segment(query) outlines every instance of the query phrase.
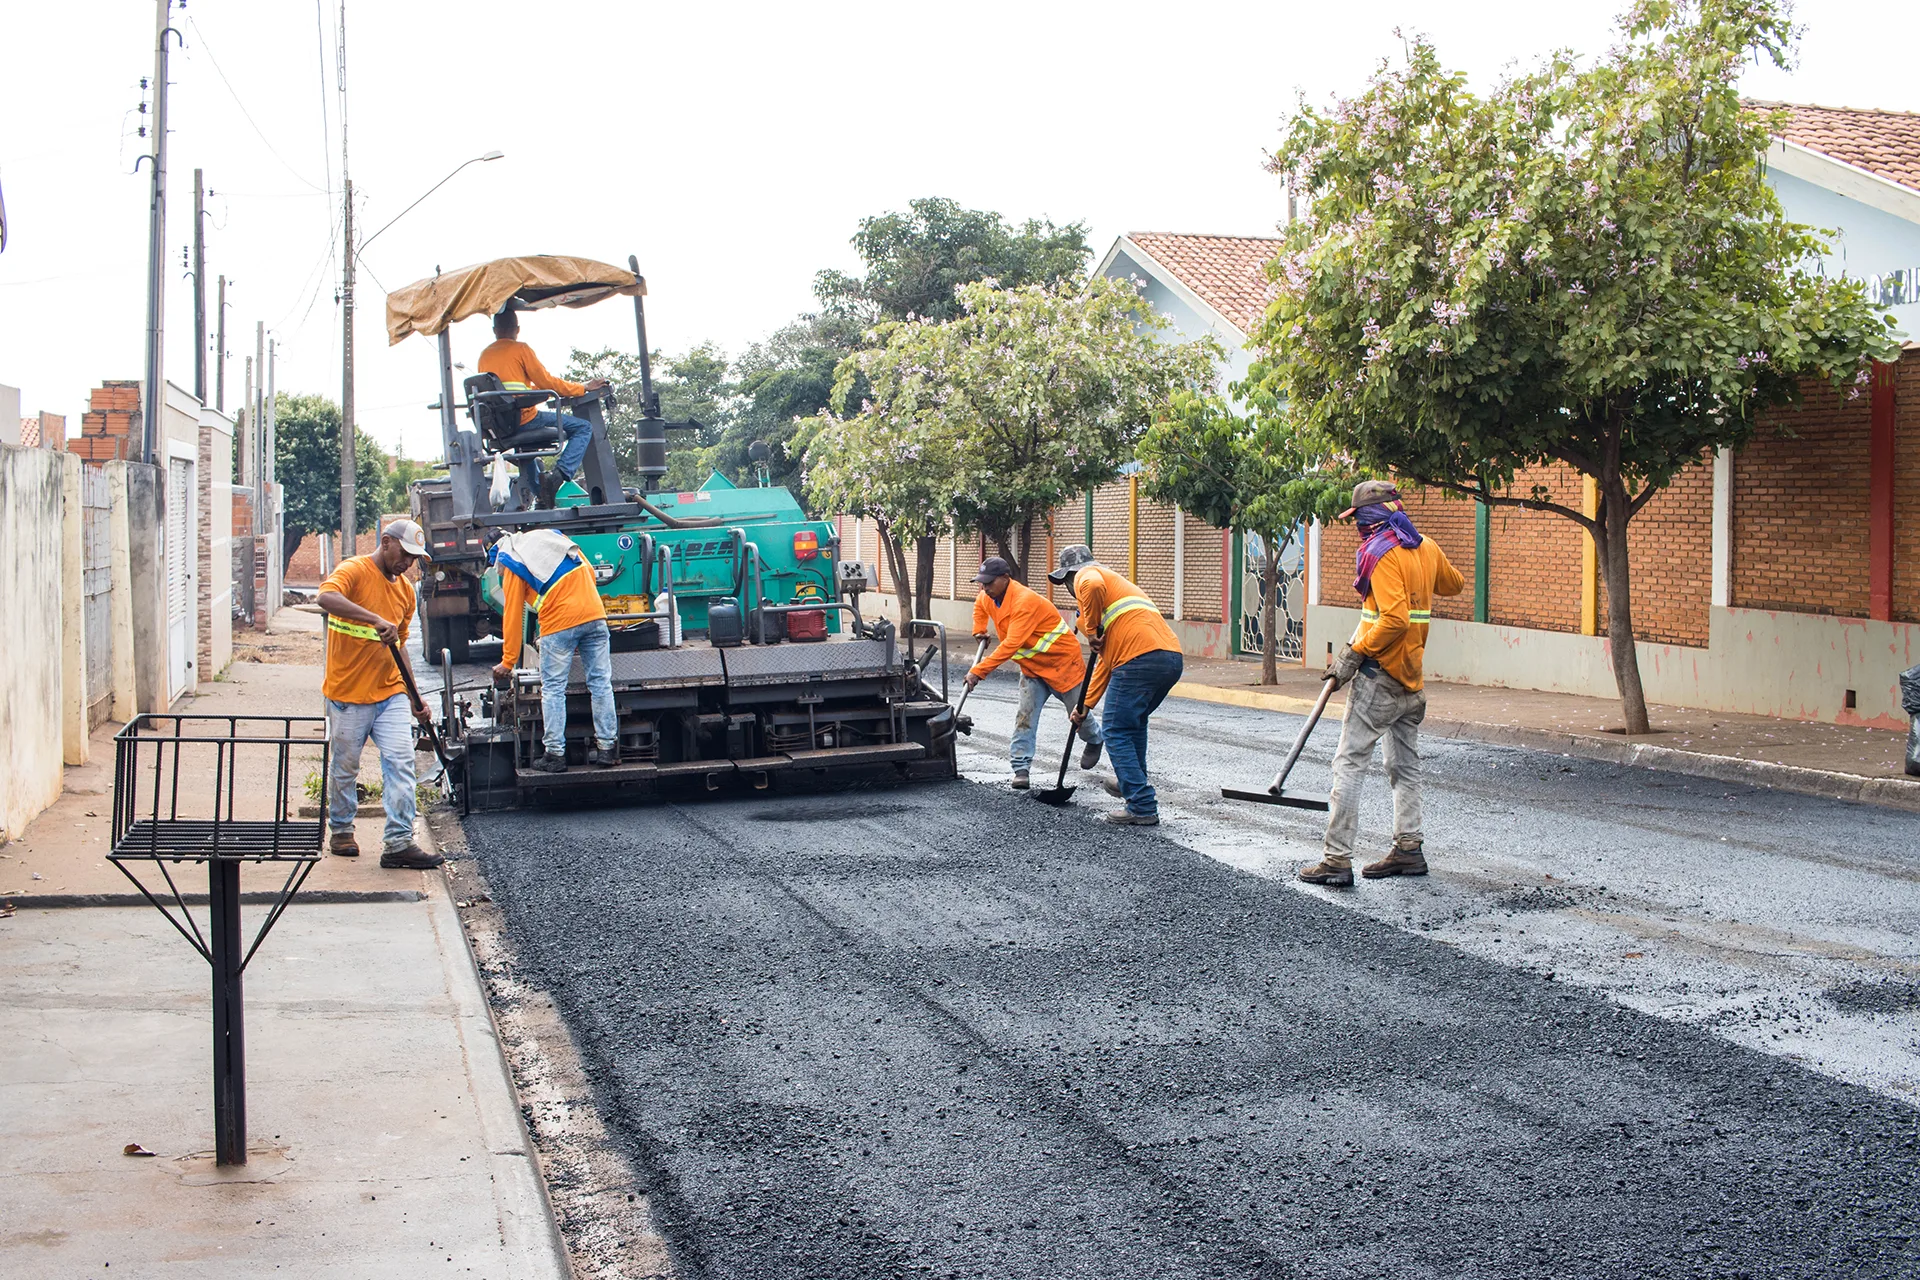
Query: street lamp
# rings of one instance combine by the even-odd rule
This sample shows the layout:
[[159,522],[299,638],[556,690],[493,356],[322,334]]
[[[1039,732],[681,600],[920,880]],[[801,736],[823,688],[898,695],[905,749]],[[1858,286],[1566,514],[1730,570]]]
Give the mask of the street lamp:
[[343,386],[340,442],[341,488],[341,524],[342,560],[353,554],[357,527],[355,516],[355,483],[353,299],[354,264],[361,251],[409,212],[471,164],[502,159],[505,153],[496,149],[464,161],[356,248],[352,230],[352,189],[350,180],[345,183],[346,195],[344,215],[346,254],[342,294],[343,322]]

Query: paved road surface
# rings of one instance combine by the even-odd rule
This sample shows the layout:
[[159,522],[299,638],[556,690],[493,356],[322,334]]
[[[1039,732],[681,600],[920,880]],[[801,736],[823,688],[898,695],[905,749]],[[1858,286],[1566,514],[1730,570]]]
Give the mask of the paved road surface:
[[[1889,1094],[1914,1077],[1910,992],[1915,819],[1485,747],[1434,743],[1428,827],[1436,877],[1346,894],[1296,891],[1282,876],[1311,852],[1312,818],[1264,808],[1231,811],[1208,790],[1268,772],[1263,740],[1297,720],[1173,702],[1155,726],[1172,818],[1158,833],[1096,827],[1104,796],[1059,813],[978,782],[631,808],[477,815],[467,826],[532,977],[555,993],[690,1277],[797,1277],[1912,1275],[1920,1266],[1920,1112]],[[983,750],[1010,720],[1009,685],[975,694]],[[1812,1048],[1879,1091],[1801,1067],[1777,1050]],[[1800,1003],[1777,1001],[1830,973],[1855,975]],[[1300,782],[1322,784],[1332,725]],[[1003,772],[984,750],[966,761],[983,778]]]

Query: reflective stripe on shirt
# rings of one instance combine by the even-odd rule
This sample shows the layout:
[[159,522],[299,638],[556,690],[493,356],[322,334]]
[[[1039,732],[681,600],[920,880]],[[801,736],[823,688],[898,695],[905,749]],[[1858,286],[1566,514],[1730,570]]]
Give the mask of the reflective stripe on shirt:
[[364,640],[379,642],[380,637],[374,627],[349,621],[328,614],[327,623],[328,629]]
[[[1409,621],[1421,623],[1431,623],[1431,610],[1418,609],[1409,609]],[[1381,616],[1377,610],[1368,609],[1363,607],[1361,611],[1361,619],[1365,622],[1371,622],[1378,621]]]
[[1103,630],[1109,626],[1113,620],[1122,614],[1138,609],[1158,609],[1151,600],[1143,596],[1129,596],[1117,601],[1110,605],[1103,611],[1100,624]]
[[1030,658],[1046,652],[1063,636],[1067,634],[1069,628],[1063,619],[1057,626],[1032,645],[1015,651],[1013,657],[1017,660]]

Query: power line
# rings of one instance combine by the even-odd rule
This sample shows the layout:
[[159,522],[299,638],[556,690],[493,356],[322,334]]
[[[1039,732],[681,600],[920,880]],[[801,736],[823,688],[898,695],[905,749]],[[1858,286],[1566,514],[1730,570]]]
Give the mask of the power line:
[[330,189],[324,189],[313,184],[291,166],[272,144],[250,113],[221,67],[209,42],[193,17],[189,17],[189,23],[208,55],[210,62],[243,116],[268,150],[295,178],[316,192],[330,194]]
[[321,114],[323,133],[323,163],[327,180],[327,191],[330,197],[332,193],[331,176],[331,154],[330,131],[328,123],[326,85],[326,43],[324,30],[323,9],[324,0],[316,0],[316,31],[319,53],[321,105]]

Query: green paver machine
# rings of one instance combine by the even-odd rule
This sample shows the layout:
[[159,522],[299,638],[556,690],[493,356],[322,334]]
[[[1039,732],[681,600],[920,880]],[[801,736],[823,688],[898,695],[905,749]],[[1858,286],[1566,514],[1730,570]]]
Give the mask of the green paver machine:
[[[386,319],[391,343],[416,333],[438,339],[445,478],[416,482],[410,500],[433,554],[418,591],[424,649],[442,672],[440,727],[453,764],[450,776],[464,807],[504,807],[556,792],[654,791],[677,782],[716,791],[729,784],[765,789],[785,776],[809,780],[825,775],[955,777],[955,714],[950,704],[944,627],[918,619],[904,638],[889,620],[863,618],[859,600],[876,582],[865,565],[842,560],[834,523],[811,519],[784,487],[737,487],[717,473],[696,491],[663,491],[669,430],[699,425],[664,421],[652,384],[644,312],[645,283],[631,257],[628,270],[578,257],[507,258],[437,275],[389,294]],[[504,685],[460,694],[451,671],[477,639],[501,634],[502,587],[485,554],[495,532],[554,527],[576,542],[594,572],[613,633],[613,683],[619,716],[620,763],[603,768],[583,765],[592,722],[582,666],[575,658],[567,697],[568,771],[555,774],[530,770],[545,731],[537,657],[529,654]],[[488,373],[466,377],[456,402],[450,330],[462,319],[516,310],[587,306],[621,294],[633,298],[641,371],[632,486],[623,483],[605,425],[617,393],[611,387],[575,397],[503,386]],[[587,419],[594,427],[585,461],[550,509],[537,508],[531,466],[560,452],[560,429],[520,421],[523,410],[547,406]],[[525,634],[538,636],[530,609]]]

